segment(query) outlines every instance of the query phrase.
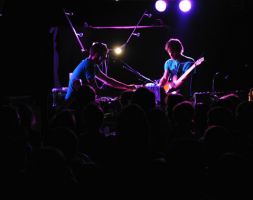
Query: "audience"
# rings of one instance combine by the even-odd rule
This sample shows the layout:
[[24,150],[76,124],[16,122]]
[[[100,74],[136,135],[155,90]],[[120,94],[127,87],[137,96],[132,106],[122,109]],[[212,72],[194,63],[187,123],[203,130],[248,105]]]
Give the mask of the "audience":
[[[119,183],[125,183],[130,180],[132,185],[144,184],[149,187],[159,186],[163,189],[165,185],[158,181],[157,177],[162,178],[166,185],[175,185],[167,189],[172,193],[181,190],[183,199],[186,190],[190,196],[201,199],[220,199],[219,192],[222,192],[222,197],[236,195],[242,186],[248,187],[246,183],[240,184],[235,181],[248,177],[252,177],[251,166],[253,155],[253,143],[252,124],[253,108],[252,103],[244,100],[233,94],[224,96],[214,103],[209,105],[203,102],[199,102],[193,106],[193,102],[185,100],[184,96],[180,94],[167,94],[164,100],[166,107],[156,105],[154,94],[145,88],[140,88],[134,92],[123,92],[120,99],[114,99],[119,102],[117,109],[109,109],[105,112],[101,102],[96,101],[96,92],[88,86],[83,86],[78,88],[71,104],[64,105],[57,110],[49,107],[49,112],[53,114],[48,117],[46,123],[39,122],[40,118],[34,112],[33,107],[27,104],[12,104],[11,100],[3,101],[0,108],[0,115],[2,136],[1,145],[4,150],[2,160],[7,182],[35,184],[56,185],[63,187],[68,186],[84,186],[98,188],[108,186],[106,182],[110,179],[115,182],[110,186],[119,188]],[[37,132],[33,129],[37,122],[48,126]],[[105,121],[107,115],[113,116],[111,125]],[[191,183],[193,178],[196,183],[195,189]],[[223,185],[227,186],[233,190],[222,189]],[[213,188],[213,182],[217,185]]]

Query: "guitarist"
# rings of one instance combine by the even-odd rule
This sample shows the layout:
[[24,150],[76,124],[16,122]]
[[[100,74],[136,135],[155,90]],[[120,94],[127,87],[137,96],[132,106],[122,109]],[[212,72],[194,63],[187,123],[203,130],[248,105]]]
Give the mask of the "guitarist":
[[[188,69],[189,69],[194,62],[194,59],[183,55],[184,49],[184,48],[180,40],[175,38],[172,38],[167,41],[165,45],[165,49],[169,55],[171,57],[165,62],[164,67],[164,73],[158,84],[160,87],[164,87],[164,88],[166,92],[177,91],[182,94],[187,98],[189,98],[192,96],[192,92],[191,87],[192,79],[191,75],[184,80],[182,84],[180,84],[180,87],[175,84],[177,79]],[[167,90],[166,86],[168,86],[170,90]]]

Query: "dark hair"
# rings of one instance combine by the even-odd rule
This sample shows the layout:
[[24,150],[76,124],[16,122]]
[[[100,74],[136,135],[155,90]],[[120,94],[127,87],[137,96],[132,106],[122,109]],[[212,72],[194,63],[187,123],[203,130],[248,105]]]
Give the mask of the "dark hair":
[[98,53],[100,55],[106,55],[108,52],[109,51],[106,44],[104,43],[98,42],[94,42],[91,47],[90,50],[90,54],[93,55],[96,53]]
[[165,45],[165,50],[167,51],[169,50],[173,52],[179,53],[183,53],[184,49],[184,48],[180,40],[175,38],[172,38],[168,40]]

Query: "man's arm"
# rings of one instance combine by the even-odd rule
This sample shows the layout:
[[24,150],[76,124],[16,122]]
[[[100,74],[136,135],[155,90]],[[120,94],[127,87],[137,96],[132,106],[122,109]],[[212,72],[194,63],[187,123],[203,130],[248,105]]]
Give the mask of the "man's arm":
[[137,88],[133,85],[128,85],[117,80],[110,77],[109,77],[100,70],[98,70],[98,72],[95,77],[101,81],[105,84],[114,88],[126,90],[134,90]]

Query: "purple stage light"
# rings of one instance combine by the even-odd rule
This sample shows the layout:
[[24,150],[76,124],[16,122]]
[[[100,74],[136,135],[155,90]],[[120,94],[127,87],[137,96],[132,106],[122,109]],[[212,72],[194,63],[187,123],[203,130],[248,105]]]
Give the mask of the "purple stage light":
[[160,12],[164,12],[166,10],[167,4],[164,0],[158,0],[157,2],[156,0],[155,6],[156,10]]
[[191,8],[191,2],[188,0],[181,0],[179,4],[179,9],[183,12],[188,12]]

